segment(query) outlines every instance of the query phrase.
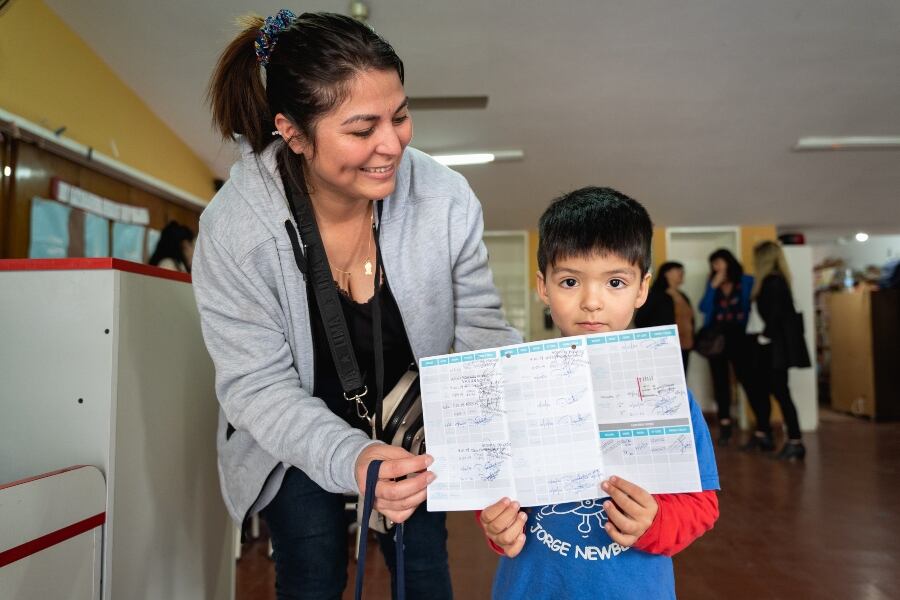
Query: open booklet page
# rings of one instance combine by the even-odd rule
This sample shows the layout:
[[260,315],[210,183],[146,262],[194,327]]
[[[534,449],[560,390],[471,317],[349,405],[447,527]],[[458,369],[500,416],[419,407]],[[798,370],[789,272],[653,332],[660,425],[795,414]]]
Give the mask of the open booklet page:
[[609,475],[619,475],[654,493],[700,491],[700,482],[677,331],[674,325],[552,340],[421,359],[420,364],[422,396],[428,453],[436,459],[430,470],[438,476],[428,489],[428,508],[433,511],[481,509],[506,495],[527,506],[573,502],[602,496],[598,484]]

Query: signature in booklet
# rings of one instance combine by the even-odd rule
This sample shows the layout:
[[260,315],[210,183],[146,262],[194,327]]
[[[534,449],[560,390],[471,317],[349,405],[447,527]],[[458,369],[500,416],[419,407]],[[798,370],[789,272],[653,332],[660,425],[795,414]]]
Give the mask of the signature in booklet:
[[562,407],[574,404],[580,401],[584,397],[587,392],[581,389],[578,393],[573,393],[558,397],[541,399],[537,403],[538,408],[547,409],[555,407]]
[[693,447],[693,441],[689,435],[682,434],[670,441],[668,451],[673,454],[686,454],[690,453]]
[[550,356],[550,367],[553,374],[559,377],[567,377],[576,373],[588,363],[581,350],[573,349],[563,349],[553,352]]
[[543,429],[554,428],[563,425],[579,425],[590,420],[591,415],[586,413],[578,413],[570,415],[565,415],[554,417],[541,417],[537,425]]
[[458,449],[458,455],[461,475],[467,480],[474,480],[487,482],[494,481],[501,475],[503,468],[511,458],[511,444],[507,442],[485,442],[477,445]]
[[552,477],[547,480],[548,490],[551,495],[572,492],[579,492],[583,490],[590,489],[595,490],[603,475],[602,471],[598,469],[588,471],[564,474]]

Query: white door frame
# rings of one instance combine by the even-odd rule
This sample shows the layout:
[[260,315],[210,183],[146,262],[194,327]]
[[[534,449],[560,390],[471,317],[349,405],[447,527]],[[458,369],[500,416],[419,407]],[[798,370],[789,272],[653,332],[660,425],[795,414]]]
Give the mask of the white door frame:
[[740,256],[742,246],[741,231],[741,226],[686,226],[684,227],[667,227],[665,231],[666,235],[666,255],[667,260],[671,243],[672,234],[693,233],[734,233],[736,242],[736,250]]

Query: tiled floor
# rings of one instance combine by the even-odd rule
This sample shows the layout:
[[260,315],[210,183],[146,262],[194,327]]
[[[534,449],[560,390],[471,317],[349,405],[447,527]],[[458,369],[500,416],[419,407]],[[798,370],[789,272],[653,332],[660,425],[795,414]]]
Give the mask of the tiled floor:
[[[818,433],[806,435],[808,453],[804,464],[783,464],[759,455],[743,454],[734,447],[716,449],[723,491],[720,495],[721,516],[716,528],[675,558],[677,590],[681,599],[842,599],[880,600],[900,597],[900,427],[900,423],[878,424],[825,412]],[[456,597],[464,600],[488,598],[496,559],[487,549],[470,512],[449,514],[451,567]],[[237,570],[237,600],[274,600],[274,569],[265,554],[265,543],[261,541],[246,545]],[[367,560],[366,599],[389,598],[387,571],[377,550]],[[352,574],[345,598],[352,598]]]

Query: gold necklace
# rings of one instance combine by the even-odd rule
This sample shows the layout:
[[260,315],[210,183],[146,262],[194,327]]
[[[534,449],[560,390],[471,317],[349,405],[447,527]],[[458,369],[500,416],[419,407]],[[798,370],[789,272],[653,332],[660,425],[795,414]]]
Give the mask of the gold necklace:
[[371,226],[371,230],[370,234],[367,238],[367,254],[363,266],[365,275],[370,276],[374,276],[372,263],[370,259],[371,253],[371,245],[372,237],[374,234],[374,207],[371,212],[370,222]]
[[[370,276],[374,275],[372,262],[370,258],[371,256],[371,246],[372,236],[374,233],[374,213],[373,204],[369,203],[372,208],[370,216],[370,221],[372,232],[367,238],[367,252],[363,264],[363,268],[365,275]],[[352,276],[352,272],[340,269],[341,268],[334,267],[334,269],[348,278]]]

